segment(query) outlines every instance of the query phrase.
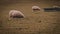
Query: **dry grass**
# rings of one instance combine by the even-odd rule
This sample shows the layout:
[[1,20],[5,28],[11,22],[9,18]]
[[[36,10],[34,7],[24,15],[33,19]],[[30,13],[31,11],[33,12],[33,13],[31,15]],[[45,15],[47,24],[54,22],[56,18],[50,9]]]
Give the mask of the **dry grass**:
[[[42,10],[40,11],[34,12],[33,13],[31,8],[33,5],[37,5],[41,7],[42,8],[46,7],[49,6],[47,7],[51,6],[51,4],[45,3],[36,3],[38,2],[34,3],[33,2],[31,3],[32,2],[26,3],[22,3],[24,2],[20,3],[12,4],[8,5],[4,5],[0,6],[1,8],[0,12],[1,10],[0,15],[1,19],[0,17],[0,21],[1,27],[0,25],[1,29],[1,32],[0,33],[3,34],[60,34],[60,28],[59,30],[60,26],[59,28],[60,24],[59,26],[60,22],[60,20],[59,22],[60,18],[59,14],[60,12],[46,12]],[[27,18],[25,18],[19,19],[21,18],[17,19],[12,19],[10,22],[8,19],[8,14],[11,9],[16,9],[22,11],[26,17]]]

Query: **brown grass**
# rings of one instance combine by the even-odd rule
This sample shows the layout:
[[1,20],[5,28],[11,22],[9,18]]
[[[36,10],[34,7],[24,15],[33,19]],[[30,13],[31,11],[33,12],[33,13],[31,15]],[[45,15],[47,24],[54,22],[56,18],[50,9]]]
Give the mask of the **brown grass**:
[[[0,12],[1,10],[0,15],[0,25],[1,23],[0,29],[0,33],[3,34],[60,34],[60,24],[59,26],[60,22],[60,18],[59,14],[60,12],[45,12],[42,8],[41,11],[33,12],[32,11],[31,7],[34,5],[38,5],[40,8],[49,7],[55,4],[50,3],[46,3],[42,2],[44,3],[40,2],[42,3],[34,2],[22,2],[20,3],[16,3],[14,4],[10,3],[12,4],[2,5],[0,7],[1,7],[0,10],[1,8]],[[9,15],[8,14],[11,9],[14,9],[22,11],[26,17],[27,18],[19,19],[21,18],[17,19],[13,19],[9,21],[8,18]]]

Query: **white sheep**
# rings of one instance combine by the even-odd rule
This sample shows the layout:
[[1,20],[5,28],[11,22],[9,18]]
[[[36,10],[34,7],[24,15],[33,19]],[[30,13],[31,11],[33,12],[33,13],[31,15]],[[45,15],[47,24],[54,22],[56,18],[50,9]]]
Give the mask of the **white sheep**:
[[40,7],[38,6],[32,6],[32,10],[34,11],[35,10],[40,10]]
[[11,20],[11,18],[24,18],[25,17],[23,13],[17,10],[11,10],[9,13],[9,20]]

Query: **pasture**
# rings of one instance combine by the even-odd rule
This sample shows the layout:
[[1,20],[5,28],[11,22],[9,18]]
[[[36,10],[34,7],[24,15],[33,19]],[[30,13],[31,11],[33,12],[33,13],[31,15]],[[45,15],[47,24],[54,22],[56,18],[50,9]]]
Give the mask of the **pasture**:
[[[18,0],[13,1],[15,0],[11,1],[13,0],[8,1],[10,0],[3,1],[5,0],[1,1],[0,2],[0,34],[60,34],[60,12],[57,11],[55,12],[50,11],[52,12],[45,12],[43,9],[43,8],[48,7],[53,7],[51,6],[55,5],[54,3],[57,1],[52,1],[51,3],[51,1],[37,0],[34,1],[30,0],[20,0],[22,1]],[[9,15],[9,11],[12,10],[14,10],[15,9],[20,11],[27,17],[23,18],[19,18],[13,19],[9,21],[8,19]],[[40,7],[41,9],[40,11],[32,12],[32,6],[33,6],[36,5]],[[56,5],[60,5],[58,4],[56,4]]]

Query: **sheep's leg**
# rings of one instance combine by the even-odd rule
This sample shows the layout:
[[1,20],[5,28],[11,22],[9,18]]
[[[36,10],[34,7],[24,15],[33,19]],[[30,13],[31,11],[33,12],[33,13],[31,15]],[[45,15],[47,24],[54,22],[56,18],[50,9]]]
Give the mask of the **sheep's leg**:
[[11,18],[13,17],[9,15],[9,20],[13,19]]
[[32,13],[33,12],[36,10],[32,9]]
[[11,17],[9,15],[9,20],[11,20]]

